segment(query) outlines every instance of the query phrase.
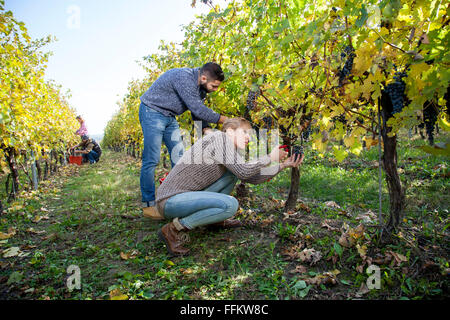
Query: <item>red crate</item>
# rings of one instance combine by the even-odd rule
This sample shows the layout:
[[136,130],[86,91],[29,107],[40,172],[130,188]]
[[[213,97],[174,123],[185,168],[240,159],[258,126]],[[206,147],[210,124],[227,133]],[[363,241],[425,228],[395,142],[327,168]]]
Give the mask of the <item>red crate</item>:
[[69,156],[69,162],[70,164],[74,164],[81,165],[82,163],[82,158],[83,160],[82,156]]

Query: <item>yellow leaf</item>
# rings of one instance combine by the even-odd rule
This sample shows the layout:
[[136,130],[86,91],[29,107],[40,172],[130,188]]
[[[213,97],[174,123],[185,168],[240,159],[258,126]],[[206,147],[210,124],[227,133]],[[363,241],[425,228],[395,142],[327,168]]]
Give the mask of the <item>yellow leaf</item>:
[[175,263],[170,260],[166,260],[165,263],[165,264],[170,267],[175,265]]
[[373,139],[369,137],[365,137],[362,139],[366,142],[366,146],[367,150],[370,150],[372,146],[376,146],[378,143],[378,139]]
[[130,298],[127,295],[123,294],[115,296],[114,296],[109,299],[111,300],[127,300]]
[[8,233],[6,233],[0,232],[0,240],[3,240],[8,239],[15,235],[16,234],[16,230],[15,229],[11,227],[10,229],[9,227]]
[[446,118],[444,114],[443,116],[438,118],[438,122],[440,126],[443,130],[448,132],[449,130],[450,132],[450,123]]
[[19,255],[21,252],[19,247],[12,247],[8,249],[7,249],[2,252],[4,258],[13,257]]
[[367,246],[365,245],[360,246],[359,244],[356,245],[357,249],[357,250],[361,257],[365,257],[367,252]]
[[356,50],[356,56],[354,60],[354,66],[352,72],[355,76],[359,76],[361,75],[371,67],[373,63],[372,60],[376,53],[376,48],[372,45],[368,44],[368,45],[361,46],[360,48]]
[[118,289],[115,289],[110,292],[110,300],[127,300],[128,298],[128,296],[124,294]]
[[411,78],[416,79],[413,81],[417,81],[418,78],[422,78],[419,76],[424,72],[430,69],[430,67],[427,63],[423,62],[422,63],[414,64],[409,68],[411,68],[410,75]]
[[350,148],[353,144],[355,140],[355,137],[354,136],[350,136],[345,138],[344,139],[344,143],[346,147]]

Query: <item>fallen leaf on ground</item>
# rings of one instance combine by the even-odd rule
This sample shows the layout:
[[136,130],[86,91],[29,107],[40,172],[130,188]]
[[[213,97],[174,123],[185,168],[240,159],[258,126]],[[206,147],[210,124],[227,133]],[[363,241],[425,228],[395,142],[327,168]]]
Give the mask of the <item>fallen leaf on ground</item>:
[[37,234],[42,234],[47,232],[44,230],[38,231],[33,228],[28,228],[26,231],[30,233]]
[[377,221],[377,216],[373,211],[369,210],[367,212],[359,214],[359,215],[354,219],[359,220],[363,223],[369,224],[374,223]]
[[51,233],[53,234],[50,234],[41,238],[43,241],[48,240],[53,240],[57,238],[58,237],[56,233]]
[[365,259],[367,251],[367,246],[365,245],[360,246],[359,244],[356,245],[357,249],[357,250],[360,255],[362,259]]
[[110,300],[128,300],[129,297],[121,292],[119,289],[115,289],[110,292]]
[[180,268],[180,272],[182,272],[184,274],[192,274],[193,272],[194,271],[190,268],[184,269],[185,268]]
[[3,253],[3,257],[6,258],[11,257],[18,256],[21,252],[19,247],[12,247],[7,249],[2,252]]
[[299,259],[300,252],[304,246],[304,245],[301,241],[294,246],[288,249],[286,249],[282,250],[281,254],[287,256],[292,260]]
[[340,229],[331,226],[328,224],[326,220],[322,223],[321,227],[324,228],[325,228],[331,231],[337,231]]
[[122,252],[120,253],[120,257],[124,260],[132,259],[136,257],[139,253],[137,250],[133,250],[133,251],[126,253]]
[[366,284],[363,282],[361,285],[361,286],[355,296],[359,298],[360,298],[369,292],[369,290]]
[[356,271],[360,273],[361,275],[364,271],[364,265],[359,265],[356,267]]
[[326,204],[325,205],[330,208],[332,208],[341,209],[341,208],[336,202],[332,201],[328,201],[324,203]]
[[297,265],[295,269],[290,271],[290,273],[294,273],[292,274],[298,273],[302,274],[307,272],[307,268],[305,266],[301,265]]
[[32,249],[38,247],[35,245],[25,245],[21,246],[22,251],[23,250],[27,250]]
[[305,249],[299,254],[299,258],[302,262],[306,262],[312,265],[316,264],[322,257],[322,256],[321,252],[314,249]]
[[49,220],[49,219],[48,215],[42,216],[37,215],[32,221],[32,222],[36,223],[42,220]]
[[356,240],[350,236],[348,232],[346,232],[342,234],[338,241],[341,246],[349,248],[353,246],[356,242]]
[[8,233],[6,233],[0,232],[0,240],[3,240],[8,239],[15,235],[16,233],[16,232],[15,228],[11,227],[8,229]]
[[270,215],[268,218],[261,221],[261,225],[264,227],[274,222],[274,215]]
[[311,210],[308,206],[303,203],[300,203],[298,206],[299,210],[302,210],[308,213],[312,212],[311,211]]
[[337,281],[336,275],[340,273],[340,271],[336,270],[332,271],[334,272],[326,272],[320,275],[318,275],[312,278],[307,279],[303,280],[308,284],[315,285],[322,285],[320,284],[328,285],[326,284],[332,285],[336,285]]
[[362,239],[364,237],[365,233],[365,229],[364,225],[360,224],[358,227],[354,228],[350,228],[345,232],[342,234],[339,240],[339,244],[343,246],[348,248],[354,246],[356,243],[358,239]]
[[398,266],[403,262],[409,261],[408,260],[404,255],[390,251],[386,252],[389,253],[395,260],[397,266]]

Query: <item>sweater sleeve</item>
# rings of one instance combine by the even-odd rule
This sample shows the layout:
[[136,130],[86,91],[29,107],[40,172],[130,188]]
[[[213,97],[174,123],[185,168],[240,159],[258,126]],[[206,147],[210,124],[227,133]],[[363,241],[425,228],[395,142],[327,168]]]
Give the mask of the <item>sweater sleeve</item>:
[[270,156],[268,155],[261,157],[254,161],[246,163],[244,159],[237,151],[236,148],[231,141],[227,138],[225,134],[221,133],[214,136],[213,153],[212,157],[215,162],[223,165],[236,176],[239,180],[247,180],[261,173],[261,168],[268,166],[271,162]]
[[245,180],[240,181],[248,183],[253,184],[260,184],[266,182],[276,176],[281,170],[281,168],[279,164],[277,164],[279,165],[262,168],[259,173]]
[[187,107],[197,119],[203,120],[209,123],[217,123],[220,118],[220,114],[217,113],[205,106],[201,99],[198,88],[196,84],[191,81],[193,80],[183,76],[181,79],[177,79],[173,84],[174,89],[183,101]]

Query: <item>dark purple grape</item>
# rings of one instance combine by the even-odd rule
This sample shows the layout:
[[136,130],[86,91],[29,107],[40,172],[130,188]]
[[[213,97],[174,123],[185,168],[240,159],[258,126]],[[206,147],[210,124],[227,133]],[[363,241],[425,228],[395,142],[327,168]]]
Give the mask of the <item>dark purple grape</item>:
[[260,90],[258,89],[257,91],[251,90],[250,90],[248,94],[246,106],[249,111],[251,111],[256,105],[256,101],[260,94]]
[[353,65],[354,59],[356,56],[355,52],[354,54],[354,49],[350,46],[346,46],[341,54],[341,58],[343,59],[343,58],[347,57],[347,59],[342,70],[340,70],[339,75],[339,86],[343,86],[343,82],[347,77],[347,76],[351,74],[351,72]]
[[296,156],[296,158],[297,160],[299,155],[300,157],[304,154],[304,150],[303,146],[300,146],[297,145],[293,146],[292,154],[295,154]]
[[391,100],[393,108],[393,114],[401,112],[403,108],[404,104],[404,98],[406,86],[405,82],[402,79],[407,76],[405,72],[396,72],[394,76],[395,81],[387,85],[384,90],[389,96]]
[[423,113],[424,123],[428,139],[430,145],[434,145],[434,134],[435,124],[437,120],[438,113],[436,109],[433,104],[429,104],[423,109]]

